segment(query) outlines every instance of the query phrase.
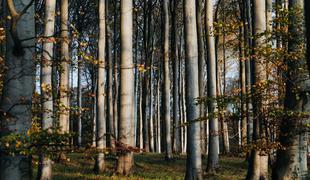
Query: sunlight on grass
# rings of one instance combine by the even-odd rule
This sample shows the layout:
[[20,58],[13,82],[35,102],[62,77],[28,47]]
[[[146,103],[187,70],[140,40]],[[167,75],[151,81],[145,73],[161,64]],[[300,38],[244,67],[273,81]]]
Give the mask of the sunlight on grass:
[[[131,179],[138,179],[136,180],[145,179],[173,179],[184,179],[185,172],[186,168],[186,156],[175,156],[174,160],[169,162],[164,160],[164,155],[160,154],[135,154],[135,163],[133,171],[133,175],[129,177],[125,177],[117,176],[113,174],[114,165],[115,161],[111,158],[108,158],[106,166],[107,168],[107,172],[98,176],[93,173],[93,167],[94,161],[91,157],[80,154],[69,154],[68,157],[71,160],[63,163],[55,163],[53,167],[53,179],[58,180],[90,180]],[[246,164],[245,160],[241,158],[229,157],[222,157],[221,163],[221,167],[218,172],[214,175],[206,175],[205,178],[213,180],[240,180],[245,178],[246,172]],[[35,165],[34,176],[36,176],[36,170],[37,166]],[[205,168],[207,159],[203,159]]]

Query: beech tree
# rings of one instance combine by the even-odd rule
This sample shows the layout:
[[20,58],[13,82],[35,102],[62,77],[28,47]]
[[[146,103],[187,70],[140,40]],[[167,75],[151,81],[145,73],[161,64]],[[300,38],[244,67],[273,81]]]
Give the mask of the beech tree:
[[[35,10],[33,0],[22,1],[7,0],[6,3],[2,4],[3,6],[7,5],[8,9],[8,14],[11,18],[8,22],[8,27],[6,44],[5,61],[7,68],[4,75],[2,94],[0,104],[1,133],[1,137],[15,133],[26,133],[31,126],[32,110],[31,112],[32,101],[32,97],[34,90],[35,76],[34,55],[35,51],[34,47],[35,43],[35,39],[31,39],[22,42],[21,39],[26,39],[35,37]],[[9,154],[5,154],[1,152],[0,161],[0,179],[7,180],[23,179],[30,180],[32,177],[32,172],[31,157],[26,155],[17,155],[13,156]]]
[[290,16],[289,20],[292,24],[289,24],[290,41],[288,43],[288,51],[297,55],[295,57],[286,61],[287,67],[286,91],[284,103],[284,109],[294,115],[285,118],[281,121],[280,134],[280,143],[284,148],[277,151],[277,158],[274,171],[273,172],[273,179],[307,179],[307,165],[306,161],[307,157],[307,150],[308,132],[305,127],[308,122],[307,118],[296,114],[309,112],[309,105],[308,101],[309,97],[308,93],[305,93],[309,87],[309,73],[307,67],[307,62],[300,47],[304,46],[304,29],[299,27],[304,27],[304,21],[303,12],[304,4],[303,0],[291,0],[289,3],[289,7],[291,11],[297,12]]
[[195,0],[184,0],[184,18],[185,40],[185,48],[186,58],[185,62],[186,80],[186,104],[188,125],[187,138],[188,139],[187,146],[187,152],[186,173],[185,177],[187,180],[202,179],[202,170],[201,147],[200,122],[196,121],[199,117],[199,106],[196,105],[195,100],[199,95],[198,72],[198,51],[197,32],[196,15],[196,11]]
[[97,117],[97,131],[96,146],[100,152],[98,153],[95,165],[95,172],[98,173],[103,172],[105,168],[104,157],[104,152],[103,152],[106,147],[106,117],[107,117],[105,109],[106,99],[106,52],[105,54],[106,48],[106,27],[105,0],[100,0],[99,3],[99,34],[98,49],[99,53],[98,58],[99,59],[98,66],[98,81],[97,108],[98,112]]
[[132,0],[121,0],[121,55],[120,94],[120,108],[119,141],[122,148],[126,148],[118,154],[119,155],[117,163],[117,167],[116,172],[120,174],[127,175],[131,173],[134,161],[133,156],[133,152],[129,151],[126,149],[129,146],[133,146],[134,142],[134,134],[133,130],[134,124],[133,119],[133,114],[134,90],[133,55],[132,51],[133,47],[132,39],[133,35],[133,14],[132,12],[133,4]]
[[206,16],[207,20],[206,23],[207,43],[208,51],[207,55],[208,67],[208,85],[207,83],[208,91],[208,98],[210,98],[210,102],[208,105],[209,127],[209,144],[208,149],[209,147],[208,154],[208,171],[214,171],[219,165],[219,143],[218,128],[217,109],[216,96],[217,98],[216,73],[216,59],[215,52],[216,54],[215,43],[213,22],[213,2],[210,0],[206,0]]
[[[41,62],[41,83],[42,105],[42,128],[49,131],[52,131],[54,121],[53,112],[52,86],[52,64],[54,59],[54,53],[53,49],[55,41],[54,33],[55,27],[55,16],[56,0],[50,0],[45,3],[45,23],[44,36],[46,37],[43,44],[43,54]],[[43,152],[40,156],[40,160],[38,168],[38,178],[43,180],[48,179],[52,179],[52,160],[47,156]]]

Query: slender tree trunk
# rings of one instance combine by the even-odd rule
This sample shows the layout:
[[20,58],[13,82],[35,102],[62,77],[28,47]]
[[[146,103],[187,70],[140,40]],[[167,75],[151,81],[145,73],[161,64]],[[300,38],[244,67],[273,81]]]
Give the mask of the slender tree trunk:
[[219,144],[218,127],[217,110],[217,106],[216,99],[215,101],[217,91],[216,82],[216,59],[215,52],[216,54],[215,45],[215,41],[213,31],[214,31],[213,24],[213,4],[211,0],[207,0],[206,3],[206,16],[207,20],[206,22],[208,50],[207,56],[208,62],[208,97],[210,98],[211,102],[208,106],[209,126],[209,139],[208,162],[208,167],[207,167],[209,172],[214,171],[219,165]]
[[[7,70],[5,71],[3,84],[2,95],[0,103],[0,108],[1,128],[3,128],[0,132],[9,134],[14,133],[25,133],[31,126],[31,118],[32,96],[34,91],[35,77],[34,52],[35,54],[35,39],[30,39],[32,40],[22,42],[22,46],[32,48],[22,48],[18,49],[20,53],[17,53],[13,50],[17,47],[13,40],[12,34],[7,31],[5,53],[5,63]],[[32,179],[32,167],[31,159],[29,156],[17,155],[13,156],[1,154],[0,157],[0,180],[16,180],[21,179],[28,180]],[[22,15],[18,21],[16,28],[18,31],[19,38],[24,39],[35,37],[35,9],[33,4],[28,8],[26,13]],[[31,1],[22,2],[10,0],[18,7],[22,7]],[[6,3],[1,4],[5,7]],[[3,132],[5,128],[7,132]],[[14,116],[14,119],[9,118]],[[24,72],[21,75],[20,72]]]
[[[258,145],[260,144],[264,144],[266,140],[266,132],[262,127],[265,122],[264,116],[264,110],[265,102],[262,97],[267,94],[264,86],[260,88],[253,89],[255,95],[256,96],[252,98],[255,103],[253,107],[254,112],[253,133],[253,142]],[[264,152],[257,149],[252,149],[251,156],[250,160],[251,166],[248,172],[248,179],[256,180],[261,178],[268,179],[268,155]],[[254,35],[258,35],[266,31],[266,2],[259,0],[254,0],[253,4],[254,20],[253,25],[254,25],[253,29]],[[257,52],[253,51],[257,58],[254,61],[254,70],[252,73],[254,81],[253,80],[253,85],[264,83],[267,79],[266,78],[266,63],[264,59],[258,56],[257,57]],[[266,41],[264,36],[258,37],[254,40],[253,48],[261,48],[265,45]]]
[[[41,83],[42,101],[43,99],[42,106],[42,128],[50,131],[53,126],[53,104],[51,91],[52,85],[51,87],[52,81],[52,70],[53,52],[53,44],[54,42],[52,38],[49,38],[54,36],[55,18],[55,14],[56,2],[55,0],[51,0],[46,2],[45,7],[45,20],[46,24],[45,25],[44,36],[49,37],[43,44],[43,57],[41,65]],[[39,162],[38,171],[38,179],[44,180],[48,179],[52,179],[52,161],[48,157],[43,154],[41,154]]]
[[177,14],[176,12],[179,2],[178,0],[173,0],[171,4],[173,5],[171,13],[171,60],[173,63],[173,123],[173,130],[174,135],[173,144],[173,151],[179,153],[181,152],[181,147],[180,134],[181,130],[180,125],[180,117],[179,112],[180,114],[179,107],[179,78],[179,60],[177,57],[177,36],[178,32],[177,27]]
[[119,75],[120,69],[118,56],[117,43],[117,20],[118,14],[117,12],[119,11],[118,7],[118,1],[114,1],[114,27],[113,32],[114,44],[113,42],[114,48],[113,46],[114,52],[114,61],[115,65],[114,72],[114,92],[115,90],[114,97],[114,129],[115,139],[118,139],[118,131],[119,113],[119,96],[120,98],[119,91]]
[[61,73],[60,78],[61,76],[60,85],[60,97],[61,109],[59,123],[62,133],[68,133],[69,131],[69,115],[70,101],[69,96],[69,69],[70,57],[69,52],[68,21],[68,0],[62,0],[61,3],[61,40],[62,38],[61,45]]
[[160,153],[161,153],[161,106],[160,104],[161,100],[160,102],[161,92],[160,94],[161,90],[161,81],[159,76],[157,84],[157,112],[158,110],[157,115],[157,152]]
[[97,90],[98,86],[97,77],[96,77],[92,79],[93,83],[93,92],[92,90],[93,95],[96,95],[93,98],[93,103],[95,103],[91,106],[93,106],[93,117],[92,117],[93,119],[92,126],[93,124],[92,129],[92,147],[94,147],[95,149],[96,145],[97,129],[97,111],[98,113],[97,106],[98,108],[97,103],[97,99],[96,94],[97,96]]
[[[134,87],[134,75],[133,70],[134,66],[132,56],[133,42],[132,44],[133,30],[133,13],[132,15],[133,8],[133,4],[132,0],[121,0],[121,81],[120,92],[121,96],[120,101],[120,113],[119,136],[119,141],[123,147],[133,146],[134,142],[134,126],[133,117]],[[129,151],[126,151],[119,154],[117,165],[117,173],[124,175],[127,175],[131,173],[132,168],[134,160],[133,159],[133,153]]]
[[169,2],[168,0],[164,0],[163,2],[164,16],[164,39],[163,50],[163,54],[164,74],[163,72],[164,78],[164,88],[163,97],[164,103],[163,101],[164,109],[163,107],[164,112],[165,126],[165,134],[166,152],[165,150],[166,155],[166,159],[168,160],[172,159],[172,149],[171,132],[171,128],[170,107],[170,83],[169,62],[169,13],[169,9],[168,11]]
[[[114,119],[113,92],[113,71],[114,65],[113,61],[112,48],[112,32],[108,20],[106,23],[107,39],[106,42],[107,50],[108,56],[107,54],[108,62],[108,79],[107,77],[108,84],[108,107],[107,105],[108,111],[108,128],[109,126],[108,136],[106,136],[110,139],[108,140],[110,148],[112,148],[112,150],[113,152],[115,148],[115,144],[114,125]],[[107,0],[106,1],[106,17],[108,17],[109,13],[108,5],[109,1]]]
[[106,46],[106,23],[105,4],[105,0],[100,0],[99,3],[99,32],[98,51],[99,49],[98,58],[99,61],[98,66],[98,77],[97,108],[98,112],[97,117],[97,131],[96,146],[99,152],[97,156],[94,169],[95,173],[100,173],[104,172],[105,168],[104,156],[104,152],[103,152],[106,147],[106,118],[107,120],[105,108],[106,98],[106,52],[105,54]]
[[244,16],[244,26],[245,30],[244,35],[244,43],[245,43],[244,47],[248,47],[245,54],[246,56],[246,60],[245,64],[246,68],[246,108],[247,126],[247,143],[250,144],[252,138],[253,130],[252,106],[252,102],[250,97],[248,96],[251,94],[252,88],[251,90],[252,80],[251,72],[252,66],[252,60],[250,56],[252,55],[252,51],[250,50],[252,47],[252,37],[251,39],[252,33],[252,26],[251,9],[251,4],[250,0],[243,0],[243,4]]
[[[196,8],[197,14],[196,12],[197,25],[197,29],[198,35],[197,33],[198,39],[198,59],[199,75],[198,73],[199,79],[199,97],[201,97],[205,96],[205,58],[203,32],[202,25],[203,27],[202,20],[202,0],[196,0]],[[205,142],[206,144],[205,135],[205,121],[201,121],[200,123],[201,129],[201,144],[202,152],[204,155],[206,151],[205,146],[206,148]],[[203,104],[201,104],[200,107],[200,118],[204,117],[205,115],[205,108]]]
[[[243,146],[247,145],[247,117],[246,110],[247,112],[246,95],[246,70],[245,51],[244,40],[245,42],[244,36],[245,38],[244,32],[245,34],[245,28],[241,26],[239,28],[239,43],[239,65],[240,73],[239,78],[240,76],[241,96],[241,142],[241,146]],[[246,17],[244,14],[245,11],[243,10],[244,6],[241,4],[239,4],[239,8],[241,13],[241,17],[242,21],[245,21],[245,17]]]
[[149,95],[150,89],[150,69],[149,69],[151,65],[150,59],[148,56],[149,47],[148,34],[149,36],[148,24],[150,23],[148,18],[150,14],[149,9],[150,11],[147,0],[144,0],[144,12],[143,33],[143,56],[145,63],[145,69],[143,83],[142,103],[143,117],[143,145],[145,152],[149,152],[150,149],[149,144],[149,117],[147,111],[149,106],[150,98],[150,93]]
[[[80,148],[82,145],[82,111],[83,105],[82,98],[83,94],[82,81],[83,63],[79,58],[78,60],[78,77],[77,81],[78,85],[77,90],[77,102],[78,108],[77,131],[78,136],[77,143]],[[79,50],[81,50],[80,47]]]
[[199,95],[199,91],[198,54],[197,26],[196,19],[196,11],[195,0],[184,0],[184,9],[185,41],[185,46],[186,58],[185,62],[186,78],[186,93],[187,97],[186,98],[187,119],[189,123],[188,128],[187,136],[188,140],[187,149],[187,155],[186,174],[185,179],[190,180],[202,179],[202,171],[201,148],[201,143],[200,122],[195,122],[199,117],[199,106],[197,106],[195,100]]

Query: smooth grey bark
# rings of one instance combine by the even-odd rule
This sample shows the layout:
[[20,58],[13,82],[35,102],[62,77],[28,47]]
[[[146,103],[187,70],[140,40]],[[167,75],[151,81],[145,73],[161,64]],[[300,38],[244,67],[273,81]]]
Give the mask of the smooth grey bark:
[[177,19],[178,17],[176,11],[177,13],[177,9],[179,2],[179,0],[172,0],[171,3],[173,7],[171,7],[171,55],[171,59],[173,66],[173,138],[174,136],[173,143],[173,151],[179,153],[181,152],[181,143],[180,134],[181,130],[180,125],[180,118],[179,95],[179,60],[177,56],[177,34],[178,36]]
[[[149,96],[150,94],[149,111],[149,147],[151,152],[154,152],[154,120],[153,116],[154,112],[154,106],[153,108],[154,102],[154,95],[153,97],[154,89],[153,91],[154,85],[153,81],[154,77],[154,70],[153,66],[154,60],[154,55],[153,51],[154,47],[154,34],[150,34],[151,38],[150,43],[151,43],[150,48],[149,57],[151,62],[150,73],[150,85]],[[149,28],[150,30],[153,26],[153,19],[151,16],[150,23],[149,21],[150,25],[151,28]]]
[[[14,53],[15,44],[10,33],[7,31],[6,38],[5,57],[5,62],[7,69],[5,72],[1,99],[0,104],[0,112],[1,128],[6,129],[7,133],[1,130],[1,134],[4,133],[10,134],[11,133],[25,133],[31,126],[31,120],[32,96],[34,91],[35,75],[34,55],[35,51],[34,47],[35,45],[35,38],[21,43],[22,47],[29,47],[27,48],[18,49],[24,52],[17,56]],[[32,171],[31,158],[27,156],[19,156],[21,155],[11,156],[3,154],[0,155],[0,180],[21,180],[19,179],[29,180],[32,178]],[[31,5],[18,21],[16,28],[18,32],[19,38],[24,39],[35,37],[35,11],[34,5]],[[15,0],[11,2],[16,6],[16,11],[21,11],[25,4],[29,4],[30,0],[26,1]],[[3,6],[6,5],[4,1]]]
[[[273,179],[277,180],[302,179],[308,179],[307,162],[307,154],[308,132],[306,126],[309,121],[308,118],[300,117],[286,117],[281,123],[279,138],[282,146],[287,147],[284,149],[279,149],[277,152],[277,158],[274,171],[273,172]],[[286,84],[286,91],[284,103],[284,110],[296,113],[308,113],[310,109],[309,98],[310,98],[308,93],[310,86],[310,82],[309,73],[307,67],[307,63],[303,56],[299,56],[297,61],[294,59],[288,59],[286,62],[288,66],[288,69],[286,73],[287,77]],[[296,13],[290,17],[289,22],[295,22],[289,24],[289,32],[292,37],[288,43],[288,52],[300,54],[301,52],[300,47],[304,45],[304,39],[301,34],[305,33],[303,28],[299,28],[304,26],[303,14],[304,2],[303,0],[289,0],[289,9]]]
[[[252,92],[255,92],[255,96],[253,98],[253,109],[254,113],[253,128],[253,143],[258,143],[260,140],[262,144],[266,141],[266,136],[265,138],[266,133],[264,129],[265,128],[261,128],[263,124],[263,113],[264,113],[263,109],[265,102],[262,97],[266,94],[266,90],[261,88],[254,88]],[[248,172],[248,179],[254,180],[262,178],[268,179],[268,155],[264,152],[257,149],[252,149],[250,160],[251,166]],[[257,36],[258,35],[266,31],[266,1],[254,0],[253,5],[253,34]],[[253,79],[253,86],[257,84],[263,83],[267,80],[266,77],[266,63],[264,58],[257,56],[256,57],[253,62],[253,69],[252,73]],[[253,43],[253,48],[263,48],[266,44],[266,39],[265,35],[260,37],[256,37]],[[257,55],[257,52],[254,51],[254,55]]]
[[108,87],[107,91],[108,91],[107,101],[108,101],[107,105],[108,113],[107,117],[108,121],[108,129],[107,138],[109,138],[108,140],[108,144],[113,151],[114,151],[115,147],[115,143],[114,126],[114,118],[113,99],[113,71],[114,65],[113,61],[112,48],[112,33],[109,22],[108,19],[109,21],[108,15],[109,17],[109,10],[108,6],[109,0],[106,0],[106,15],[107,19],[106,26],[106,34],[107,58],[108,70],[108,74],[107,83]]
[[211,101],[208,106],[209,126],[209,139],[208,156],[208,160],[207,171],[214,171],[219,165],[219,142],[218,129],[217,108],[217,104],[215,99],[217,91],[216,80],[216,54],[214,33],[213,20],[213,4],[211,0],[206,0],[206,26],[208,49],[207,57],[208,65],[208,75],[207,73],[208,81],[207,85],[208,89],[208,97]]
[[199,95],[199,90],[198,57],[198,45],[197,34],[196,11],[196,7],[195,0],[184,0],[184,15],[185,37],[185,55],[186,59],[185,62],[186,80],[186,105],[188,125],[187,140],[188,138],[187,147],[187,153],[186,172],[185,179],[190,180],[202,179],[202,170],[201,149],[201,145],[200,122],[196,120],[199,118],[199,105],[197,105],[195,100]]
[[164,70],[163,74],[164,78],[164,82],[163,103],[163,108],[165,127],[165,145],[166,150],[165,151],[166,155],[166,159],[168,160],[172,159],[172,149],[171,132],[171,128],[170,107],[170,83],[169,62],[170,61],[169,56],[169,9],[168,11],[169,6],[169,2],[168,0],[164,0],[163,2],[164,20],[164,32],[163,53],[163,58]]
[[[46,1],[45,6],[45,25],[44,36],[47,37],[45,42],[43,44],[43,58],[41,62],[41,82],[42,104],[42,128],[50,131],[53,126],[53,106],[52,91],[51,93],[52,87],[52,62],[54,57],[53,52],[54,43],[53,39],[50,38],[54,36],[55,20],[55,16],[56,0],[49,0],[51,1]],[[47,157],[43,154],[41,154],[40,157],[38,169],[38,174],[37,178],[43,180],[52,179],[52,161]]]
[[161,133],[162,135],[161,130],[161,99],[160,101],[161,97],[161,82],[160,78],[158,78],[157,87],[157,121],[156,119],[157,127],[157,136],[156,140],[157,144],[156,152],[159,153],[161,153]]
[[106,123],[107,115],[105,110],[106,102],[106,52],[105,54],[106,46],[106,23],[105,4],[105,0],[100,0],[99,3],[99,27],[98,56],[98,79],[97,102],[97,111],[98,109],[97,118],[97,131],[96,146],[99,152],[97,156],[94,169],[95,173],[100,173],[104,172],[105,168],[104,156],[104,152],[103,152],[106,147]]
[[69,65],[70,61],[69,48],[69,40],[68,33],[69,35],[68,24],[68,0],[62,0],[61,3],[61,41],[61,58],[60,89],[60,103],[61,105],[60,110],[59,125],[61,129],[62,133],[68,133],[69,131],[69,117],[70,113],[69,84]]
[[[133,4],[132,0],[121,0],[121,63],[120,96],[120,112],[119,135],[119,142],[125,147],[134,145],[134,124],[133,118],[134,87],[134,74],[133,67],[134,69],[133,58],[133,9]],[[133,157],[133,152],[127,151],[120,153],[117,161],[117,165],[116,172],[123,175],[127,175],[131,173],[132,168],[134,160]]]
[[[196,0],[196,8],[197,14],[196,12],[197,25],[197,29],[198,35],[197,33],[198,39],[198,62],[199,72],[198,76],[199,80],[199,97],[204,97],[205,95],[205,53],[204,48],[205,50],[204,43],[203,33],[202,14],[202,0]],[[205,126],[206,122],[201,120],[200,124],[201,128],[201,143],[202,153],[205,154],[206,150],[206,149]],[[206,114],[203,103],[200,106],[200,118],[204,117]]]

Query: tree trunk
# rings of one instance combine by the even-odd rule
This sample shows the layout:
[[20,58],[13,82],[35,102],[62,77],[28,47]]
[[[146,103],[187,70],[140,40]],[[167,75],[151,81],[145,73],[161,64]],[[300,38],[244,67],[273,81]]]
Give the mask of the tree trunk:
[[173,151],[179,153],[181,152],[181,144],[180,136],[181,128],[180,128],[179,101],[179,60],[177,57],[177,36],[178,32],[177,27],[177,14],[176,12],[179,2],[178,0],[173,0],[172,3],[173,4],[171,15],[171,60],[173,63],[173,123],[173,132],[174,136],[173,143]]
[[143,56],[145,63],[145,67],[144,67],[146,71],[144,72],[143,87],[142,100],[143,120],[143,147],[146,152],[149,152],[150,149],[149,144],[149,114],[147,113],[150,101],[150,93],[149,95],[150,89],[150,68],[151,64],[150,59],[148,56],[149,46],[149,29],[148,31],[149,18],[150,14],[147,0],[144,0],[144,8],[143,37]]
[[[266,95],[266,90],[264,86],[259,88],[254,88],[253,90],[255,95],[253,98],[254,117],[253,126],[253,142],[257,145],[266,143],[266,133],[264,128],[262,128],[265,120],[263,116],[264,115],[265,101],[262,97]],[[266,152],[261,151],[258,149],[252,149],[250,161],[249,162],[251,165],[248,172],[248,179],[254,180],[262,178],[268,179],[268,156]],[[254,18],[253,27],[253,31],[256,36],[266,31],[266,1],[254,0],[253,5]],[[265,83],[266,79],[266,63],[264,58],[258,56],[257,52],[253,51],[256,58],[253,63],[254,72],[252,72],[253,82],[253,86],[260,84]],[[266,36],[256,37],[252,48],[261,48],[265,46],[266,40]]]
[[[113,61],[112,48],[112,32],[109,23],[109,21],[107,21],[106,23],[107,37],[106,35],[107,40],[106,41],[107,50],[108,56],[107,54],[108,62],[108,79],[107,77],[108,85],[108,107],[107,105],[108,111],[108,132],[107,137],[109,138],[108,141],[109,147],[113,149],[112,150],[113,152],[115,148],[115,144],[114,125],[114,119],[113,92],[113,71],[114,65]],[[106,0],[106,16],[107,18],[109,14],[108,3],[109,3],[108,0]]]
[[164,74],[163,72],[164,78],[164,88],[163,97],[164,103],[163,101],[164,109],[163,107],[164,112],[165,132],[165,136],[166,152],[165,150],[166,155],[166,159],[168,160],[172,159],[172,149],[171,132],[171,128],[170,107],[170,83],[169,62],[169,9],[168,11],[169,2],[168,0],[164,0],[163,2],[164,18],[164,39],[163,50],[163,54]]
[[[50,131],[53,126],[53,105],[52,92],[50,92],[52,85],[52,67],[54,54],[53,56],[53,50],[54,42],[52,37],[54,36],[55,20],[55,15],[56,1],[52,0],[46,2],[45,7],[45,23],[44,36],[49,37],[43,44],[43,58],[41,64],[41,85],[42,101],[43,99],[42,106],[42,128]],[[52,161],[48,157],[43,154],[40,155],[38,174],[38,179],[52,179]]]
[[215,99],[217,91],[216,82],[216,58],[215,41],[213,31],[214,31],[213,24],[213,4],[211,0],[206,0],[206,16],[207,20],[206,22],[208,50],[207,56],[208,64],[208,98],[210,98],[210,104],[208,105],[209,127],[209,142],[208,159],[208,163],[207,170],[210,172],[214,171],[218,168],[219,164],[219,142],[218,129],[217,108],[217,104]]
[[[199,72],[198,76],[199,80],[199,97],[201,97],[205,96],[205,60],[204,43],[203,32],[202,25],[203,27],[202,20],[202,0],[196,0],[196,8],[197,14],[196,12],[197,25],[197,29],[198,35],[197,33],[198,39],[198,62]],[[200,123],[201,129],[201,145],[202,153],[205,154],[206,150],[206,144],[205,146],[206,141],[205,134],[205,121],[201,121]],[[200,107],[200,118],[204,117],[205,115],[205,108],[203,104],[201,104]]]
[[[277,158],[274,171],[273,172],[273,179],[277,180],[302,179],[307,179],[308,175],[307,168],[307,152],[308,132],[306,126],[308,118],[300,117],[296,114],[291,117],[285,117],[281,123],[279,138],[281,145],[286,148],[277,150]],[[284,110],[294,113],[308,113],[310,109],[309,98],[310,98],[307,92],[310,86],[309,72],[307,71],[306,64],[307,63],[303,56],[294,57],[298,59],[289,59],[286,61],[288,69],[286,73],[287,77],[286,84],[286,93],[284,103]],[[301,46],[305,44],[302,34],[304,34],[302,27],[303,25],[303,14],[304,0],[291,0],[289,3],[289,9],[294,10],[295,14],[290,17],[289,32],[292,36],[288,44],[288,51],[291,53],[302,54]]]
[[[41,65],[41,90],[43,102],[42,103],[42,128],[50,131],[53,126],[53,104],[51,91],[52,85],[52,62],[54,57],[53,52],[53,46],[54,42],[52,37],[54,36],[55,18],[55,14],[56,2],[55,0],[51,0],[46,2],[45,7],[45,20],[46,24],[45,25],[44,36],[49,37],[43,44],[43,57]],[[43,154],[41,154],[39,162],[38,171],[38,179],[46,180],[47,179],[52,179],[52,161],[48,157]]]
[[[133,46],[132,42],[133,30],[133,16],[132,12],[133,8],[133,4],[132,0],[121,0],[121,74],[120,95],[121,93],[120,102],[120,113],[119,136],[119,141],[122,146],[133,146],[134,142],[134,126],[133,117],[134,87],[134,76],[133,69],[134,67],[132,53]],[[133,159],[133,153],[127,150],[123,151],[125,152],[119,153],[117,164],[117,173],[124,175],[127,175],[131,173],[132,168],[134,160]]]
[[104,151],[106,147],[106,111],[105,102],[106,104],[106,52],[105,54],[106,46],[106,23],[105,4],[105,0],[100,0],[99,3],[99,32],[98,51],[99,49],[98,56],[98,80],[97,103],[97,108],[98,112],[97,117],[97,131],[96,146],[99,152],[97,156],[94,169],[95,173],[100,173],[104,172],[105,168],[104,155]]
[[195,99],[199,96],[199,92],[198,55],[197,25],[196,21],[196,17],[195,0],[184,0],[184,10],[185,42],[185,46],[186,58],[185,62],[186,78],[186,99],[187,119],[189,124],[188,126],[187,139],[188,137],[187,150],[187,155],[186,174],[185,178],[188,180],[202,179],[202,171],[201,148],[201,143],[200,122],[195,122],[199,117],[199,106],[196,105]]
[[[4,131],[9,134],[14,133],[25,133],[31,126],[31,118],[32,96],[34,91],[35,77],[34,53],[35,39],[30,39],[32,40],[22,42],[22,46],[27,47],[27,49],[25,48],[19,49],[21,53],[17,56],[14,52],[15,46],[11,33],[7,33],[6,46],[5,48],[6,52],[5,64],[7,68],[5,72],[1,99],[0,104],[1,133],[5,133]],[[0,180],[16,180],[21,179],[30,180],[32,176],[31,157],[19,155],[12,156],[1,153],[0,158]],[[17,27],[19,38],[24,39],[35,37],[35,9],[33,4],[28,9],[26,13],[22,15],[18,22]],[[14,2],[16,7],[23,7],[24,4],[28,4],[31,1],[10,1]],[[1,5],[5,6],[5,3]],[[21,75],[20,72],[24,72]]]
[[[78,61],[78,77],[77,81],[78,85],[77,90],[77,102],[78,108],[77,131],[78,131],[77,134],[78,138],[77,140],[77,144],[80,148],[82,145],[82,112],[83,104],[82,100],[83,92],[82,85],[82,81],[83,63],[79,58]],[[79,48],[79,51],[81,51],[81,48]]]
[[62,133],[68,133],[69,131],[69,117],[70,111],[69,86],[69,69],[70,57],[69,52],[68,21],[68,0],[62,0],[61,3],[61,40],[62,38],[61,45],[61,73],[60,78],[61,76],[60,83],[60,104],[61,102],[60,112],[59,125],[61,129]]

